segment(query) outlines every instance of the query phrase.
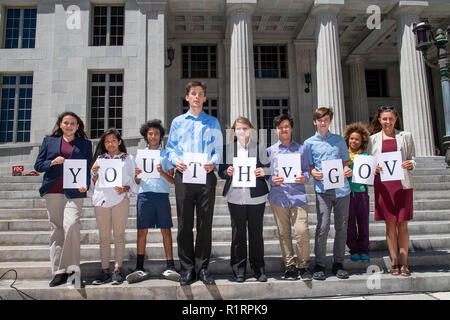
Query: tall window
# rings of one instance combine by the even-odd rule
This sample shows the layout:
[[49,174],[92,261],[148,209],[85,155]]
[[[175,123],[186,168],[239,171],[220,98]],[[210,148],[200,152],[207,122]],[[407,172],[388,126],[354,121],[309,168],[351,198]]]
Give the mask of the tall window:
[[254,47],[254,60],[255,78],[287,78],[287,69],[288,71],[287,62],[287,55],[286,46],[265,46],[259,45]]
[[386,70],[366,70],[365,73],[367,92],[367,97],[388,97],[387,89]]
[[32,99],[32,93],[33,75],[3,75],[1,83],[1,110],[0,133],[0,143],[13,142],[29,142],[30,140],[31,117]]
[[124,28],[124,6],[95,6],[93,15],[92,42],[92,46],[123,46]]
[[188,45],[182,47],[183,71],[183,78],[217,78],[217,61],[216,46],[186,46]]
[[106,129],[114,127],[121,132],[122,126],[123,89],[123,73],[93,73],[91,76],[91,95],[90,118],[90,135],[92,139],[99,138]]
[[6,9],[6,21],[4,43],[4,48],[35,48],[36,25],[37,15],[37,10],[28,8],[16,8],[12,9]]
[[[203,111],[209,115],[211,115],[217,118],[218,114],[218,100],[213,98],[214,99],[209,99],[209,97],[203,105]],[[188,111],[189,109],[189,103],[184,99],[182,99],[182,112],[184,113]]]
[[256,99],[257,113],[257,121],[258,129],[267,129],[267,139],[266,143],[269,146],[276,142],[276,140],[274,141],[271,136],[271,129],[273,129],[273,119],[277,116],[284,113],[288,113],[289,111],[288,99]]
[[257,110],[257,114],[258,128],[267,129],[273,129],[273,119],[277,116],[283,113],[289,113],[288,99],[257,99],[256,102]]

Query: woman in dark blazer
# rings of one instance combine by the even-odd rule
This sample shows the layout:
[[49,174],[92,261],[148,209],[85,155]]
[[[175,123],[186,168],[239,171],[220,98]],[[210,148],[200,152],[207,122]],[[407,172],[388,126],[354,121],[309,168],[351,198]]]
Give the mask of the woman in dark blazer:
[[[233,143],[229,144],[224,147],[223,159],[225,164],[219,165],[219,176],[226,180],[223,191],[223,195],[227,200],[231,218],[232,236],[230,264],[236,281],[241,282],[245,281],[247,258],[247,241],[246,236],[248,225],[249,243],[249,261],[255,277],[258,281],[263,282],[267,281],[264,268],[264,256],[263,223],[265,204],[269,190],[265,178],[264,170],[259,158],[258,146],[255,140],[250,139],[250,130],[256,133],[254,127],[248,119],[240,116],[234,123],[232,127],[237,138]],[[238,188],[232,186],[232,178],[234,170],[232,163],[233,157],[242,156],[244,155],[250,157],[257,157],[257,163],[254,173],[256,177],[256,187],[252,188]]]
[[[87,138],[82,120],[73,112],[65,112],[58,116],[54,129],[51,135],[44,138],[43,142],[34,166],[36,171],[45,172],[41,188],[39,190],[40,194],[45,200],[52,232],[50,238],[50,256],[53,279],[50,283],[50,287],[56,286],[66,282],[73,268],[79,268],[80,262],[80,231],[81,227],[80,220],[84,198],[90,183],[90,167],[92,159],[92,144]],[[63,189],[63,164],[66,159],[87,159],[86,179],[87,185],[78,189]]]

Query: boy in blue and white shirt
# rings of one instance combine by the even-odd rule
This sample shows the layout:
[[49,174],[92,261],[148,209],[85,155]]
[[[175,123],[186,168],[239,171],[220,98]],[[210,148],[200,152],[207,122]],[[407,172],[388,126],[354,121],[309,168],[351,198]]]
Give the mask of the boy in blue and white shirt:
[[169,183],[174,184],[174,171],[173,166],[166,156],[166,152],[160,145],[165,132],[160,120],[152,120],[145,123],[141,126],[140,132],[148,144],[147,149],[160,151],[161,160],[157,167],[157,169],[160,174],[160,178],[137,178],[142,170],[136,167],[135,174],[135,181],[139,186],[139,192],[136,207],[137,212],[136,221],[136,225],[138,230],[137,245],[137,261],[136,270],[126,277],[127,283],[133,283],[145,280],[149,278],[149,273],[145,271],[144,265],[146,242],[148,228],[160,228],[162,234],[167,263],[167,267],[163,274],[166,279],[175,281],[179,281],[180,275],[175,269],[173,258],[172,238],[171,229],[173,225],[171,215],[171,208],[169,198],[170,189]]

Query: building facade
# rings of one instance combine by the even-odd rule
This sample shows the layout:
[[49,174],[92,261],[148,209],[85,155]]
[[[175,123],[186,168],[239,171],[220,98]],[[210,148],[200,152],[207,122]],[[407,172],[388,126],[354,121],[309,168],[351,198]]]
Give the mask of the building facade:
[[11,165],[25,165],[30,171],[43,137],[51,132],[58,114],[68,110],[75,112],[83,119],[90,137],[95,141],[107,127],[118,127],[132,149],[142,144],[139,134],[140,125],[146,120],[160,118],[168,128],[172,119],[187,109],[184,87],[190,80],[201,80],[207,83],[207,100],[205,110],[219,119],[223,129],[229,128],[235,118],[241,115],[248,116],[259,129],[271,129],[273,117],[287,111],[294,117],[294,139],[303,141],[314,133],[312,113],[317,106],[332,106],[335,112],[332,130],[342,134],[346,124],[357,120],[368,123],[380,105],[395,106],[401,113],[405,130],[412,131],[416,144],[416,153],[420,156],[432,156],[445,131],[439,73],[425,66],[421,54],[416,51],[412,23],[427,19],[434,28],[450,26],[450,0],[413,1],[357,0],[182,0],[36,1],[0,0],[0,93],[1,103],[0,146],[1,172],[11,172]]

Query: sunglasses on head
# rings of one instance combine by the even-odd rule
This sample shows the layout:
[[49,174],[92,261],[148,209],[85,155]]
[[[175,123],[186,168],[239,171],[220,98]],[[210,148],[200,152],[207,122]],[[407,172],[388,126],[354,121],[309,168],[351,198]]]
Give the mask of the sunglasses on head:
[[392,106],[382,106],[378,109],[383,111],[388,110],[393,110],[396,108]]

